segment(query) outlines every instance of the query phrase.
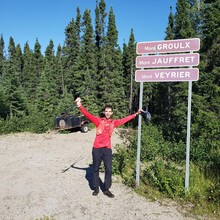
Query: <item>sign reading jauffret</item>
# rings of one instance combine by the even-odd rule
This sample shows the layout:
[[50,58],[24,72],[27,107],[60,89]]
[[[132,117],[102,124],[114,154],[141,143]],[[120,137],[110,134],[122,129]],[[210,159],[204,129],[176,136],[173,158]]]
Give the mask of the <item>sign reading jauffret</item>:
[[199,54],[197,53],[188,53],[184,54],[177,54],[161,55],[141,56],[137,56],[136,59],[136,67],[139,68],[145,68],[164,67],[174,67],[193,66],[197,66],[199,63]]

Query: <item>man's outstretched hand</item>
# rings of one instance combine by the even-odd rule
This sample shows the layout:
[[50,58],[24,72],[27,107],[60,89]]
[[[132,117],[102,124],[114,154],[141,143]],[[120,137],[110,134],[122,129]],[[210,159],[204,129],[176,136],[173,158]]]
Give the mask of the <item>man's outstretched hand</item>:
[[136,112],[136,116],[142,113],[143,111],[144,110],[140,109]]
[[81,98],[79,97],[75,99],[75,103],[78,108],[82,105],[81,102]]

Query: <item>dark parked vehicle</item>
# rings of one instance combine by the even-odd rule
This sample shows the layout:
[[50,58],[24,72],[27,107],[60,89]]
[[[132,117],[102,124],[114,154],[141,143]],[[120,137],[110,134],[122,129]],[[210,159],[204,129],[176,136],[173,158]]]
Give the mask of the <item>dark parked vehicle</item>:
[[87,133],[89,129],[88,126],[88,124],[91,122],[83,115],[79,116],[71,115],[64,113],[60,114],[62,115],[56,116],[55,121],[55,129],[60,130],[69,130],[80,129],[82,133]]

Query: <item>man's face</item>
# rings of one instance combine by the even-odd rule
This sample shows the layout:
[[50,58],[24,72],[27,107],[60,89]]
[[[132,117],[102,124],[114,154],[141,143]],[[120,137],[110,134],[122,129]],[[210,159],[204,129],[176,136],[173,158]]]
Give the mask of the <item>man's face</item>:
[[112,116],[113,112],[111,108],[107,108],[104,110],[104,114],[107,119],[108,119]]

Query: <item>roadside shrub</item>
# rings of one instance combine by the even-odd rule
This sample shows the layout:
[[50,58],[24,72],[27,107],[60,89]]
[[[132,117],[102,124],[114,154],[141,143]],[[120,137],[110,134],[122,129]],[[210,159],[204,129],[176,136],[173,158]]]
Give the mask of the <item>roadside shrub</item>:
[[47,131],[52,128],[53,128],[54,124],[54,121],[53,116],[49,117],[41,113],[37,113],[33,115],[25,115],[21,117],[17,117],[7,118],[5,120],[1,119],[0,122],[0,134],[3,134],[21,132],[28,131],[36,133],[42,133]]
[[131,153],[131,150],[125,149],[120,147],[117,149],[117,153],[113,154],[113,166],[112,171],[114,175],[120,175],[122,178],[124,183],[129,186],[132,187],[134,187],[136,183],[135,182],[135,175],[136,158],[133,156],[136,154]]
[[[164,140],[162,136],[162,134],[157,128],[157,127],[150,124],[143,124],[141,134],[141,160],[143,161],[148,160],[146,161],[152,160],[159,155],[161,156],[165,156],[165,152],[169,151],[168,145]],[[136,151],[137,147],[138,139],[138,132],[135,132],[134,135],[129,136],[130,143],[129,148],[130,148]]]
[[142,181],[146,182],[144,183],[158,189],[159,191],[168,195],[168,197],[174,198],[175,197],[179,196],[183,196],[185,191],[184,188],[184,173],[182,167],[176,165],[176,164],[165,161],[161,159],[158,159],[146,164],[145,163],[145,168],[143,171]]

